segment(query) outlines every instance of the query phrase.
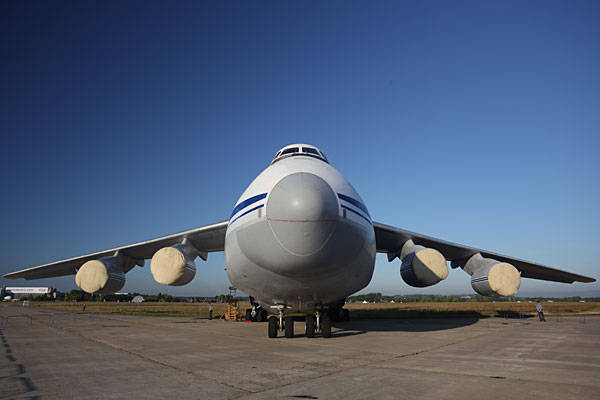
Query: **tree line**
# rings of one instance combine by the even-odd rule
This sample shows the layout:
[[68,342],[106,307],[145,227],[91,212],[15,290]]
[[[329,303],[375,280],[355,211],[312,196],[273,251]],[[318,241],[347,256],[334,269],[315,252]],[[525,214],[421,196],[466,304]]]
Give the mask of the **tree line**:
[[478,295],[464,295],[460,296],[456,295],[409,295],[403,296],[401,295],[387,296],[380,293],[370,293],[352,296],[347,299],[348,302],[361,302],[365,301],[371,303],[400,303],[398,302],[407,303],[444,302],[515,302],[519,301],[523,302],[540,300],[558,302],[578,302],[582,301],[589,302],[600,302],[600,297],[582,297],[578,296],[564,297],[489,297]]
[[[355,302],[382,303],[415,303],[438,302],[520,302],[535,301],[572,302],[600,302],[600,297],[582,297],[578,296],[564,297],[488,297],[477,295],[408,295],[404,296],[400,295],[389,296],[378,292],[351,296],[346,301],[351,303]],[[209,302],[222,303],[226,302],[232,297],[228,294],[222,294],[208,297],[196,296],[188,296],[178,297],[160,293],[153,295],[137,293],[94,295],[75,289],[67,293],[56,292],[56,297],[49,295],[29,296],[28,298],[34,301],[62,301],[93,302],[97,301],[118,302],[129,302],[136,296],[142,296],[146,302]],[[240,301],[249,301],[249,297],[235,297]]]
[[[215,296],[208,297],[196,296],[173,296],[163,293],[159,293],[154,295],[139,293],[115,294],[90,294],[83,291],[74,289],[67,293],[56,292],[56,295],[44,295],[21,297],[22,298],[27,298],[33,301],[52,301],[56,300],[60,301],[95,302],[99,301],[116,302],[130,302],[135,296],[142,296],[146,302],[209,302],[222,303],[227,301],[231,296],[228,294],[222,294]],[[249,301],[249,297],[236,297],[240,301]]]

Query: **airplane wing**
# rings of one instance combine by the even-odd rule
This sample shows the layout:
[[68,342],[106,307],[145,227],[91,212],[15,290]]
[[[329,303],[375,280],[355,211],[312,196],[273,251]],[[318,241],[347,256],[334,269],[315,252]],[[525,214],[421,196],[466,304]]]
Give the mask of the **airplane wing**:
[[454,268],[465,264],[468,259],[476,253],[480,253],[483,257],[509,263],[515,266],[521,273],[521,277],[543,280],[569,283],[576,282],[595,282],[594,278],[584,276],[560,270],[519,259],[498,254],[491,252],[449,242],[375,222],[374,224],[377,251],[392,254],[398,253],[403,245],[408,240],[412,240],[415,244],[420,245],[438,250],[449,261],[451,261]]
[[86,262],[90,260],[96,259],[115,254],[117,251],[136,260],[142,260],[152,258],[155,252],[163,247],[170,246],[180,243],[186,238],[199,250],[206,252],[224,251],[225,232],[229,221],[224,221],[219,223],[213,224],[174,234],[150,240],[77,257],[44,265],[21,270],[4,275],[4,278],[13,279],[23,278],[27,280],[55,277],[76,274],[78,268]]

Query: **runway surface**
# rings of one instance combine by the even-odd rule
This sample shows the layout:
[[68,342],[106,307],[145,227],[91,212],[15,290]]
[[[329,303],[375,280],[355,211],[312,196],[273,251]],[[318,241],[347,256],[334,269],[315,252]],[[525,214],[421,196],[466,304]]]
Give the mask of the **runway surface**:
[[267,324],[170,317],[144,317],[62,312],[0,304],[0,347],[3,353],[0,362],[0,398],[56,398],[117,399],[125,398],[232,399],[396,399],[400,398],[439,399],[473,398],[496,399],[585,399],[600,398],[600,317],[550,317],[545,324],[534,319],[472,318],[373,320],[358,320],[336,324],[332,338],[304,338],[304,322],[295,322],[296,338],[267,339]]

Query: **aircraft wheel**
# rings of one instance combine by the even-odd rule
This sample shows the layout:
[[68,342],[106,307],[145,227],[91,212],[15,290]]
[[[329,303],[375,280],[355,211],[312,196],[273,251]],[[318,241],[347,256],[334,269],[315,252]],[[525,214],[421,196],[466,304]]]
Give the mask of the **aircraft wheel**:
[[268,337],[271,338],[276,338],[278,333],[278,326],[279,322],[277,317],[271,316],[268,320]]
[[245,315],[246,322],[247,321],[251,321],[253,320],[252,315],[252,309],[247,309]]
[[311,315],[307,315],[306,320],[306,337],[311,338],[313,338],[315,334],[316,321],[315,316]]
[[331,320],[327,314],[325,314],[321,319],[321,333],[323,338],[329,338],[331,335]]
[[285,317],[284,321],[284,325],[285,337],[288,338],[293,338],[294,336],[294,321],[293,317]]
[[265,321],[267,316],[267,312],[263,309],[261,308],[257,310],[256,317],[256,321],[259,322],[263,322]]

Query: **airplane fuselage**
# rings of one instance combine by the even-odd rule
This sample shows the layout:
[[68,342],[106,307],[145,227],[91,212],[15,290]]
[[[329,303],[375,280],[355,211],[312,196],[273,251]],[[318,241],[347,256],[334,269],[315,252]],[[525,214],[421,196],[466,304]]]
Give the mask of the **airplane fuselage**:
[[370,282],[374,268],[376,248],[373,224],[364,203],[356,191],[340,172],[323,160],[308,156],[297,155],[276,161],[262,172],[243,193],[232,213],[225,237],[225,255],[229,279],[233,285],[253,297],[264,308],[268,310],[275,306],[285,306],[288,312],[310,312],[342,299],[363,288]]

